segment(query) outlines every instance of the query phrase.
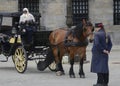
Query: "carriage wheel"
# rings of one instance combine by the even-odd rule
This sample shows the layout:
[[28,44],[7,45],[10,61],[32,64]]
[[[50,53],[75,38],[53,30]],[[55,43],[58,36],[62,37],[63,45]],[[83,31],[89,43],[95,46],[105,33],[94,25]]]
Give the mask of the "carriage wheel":
[[14,55],[12,57],[16,70],[20,73],[24,73],[27,68],[27,56],[25,50],[22,46],[19,46],[15,51]]
[[56,71],[56,64],[54,60],[48,67],[51,71]]

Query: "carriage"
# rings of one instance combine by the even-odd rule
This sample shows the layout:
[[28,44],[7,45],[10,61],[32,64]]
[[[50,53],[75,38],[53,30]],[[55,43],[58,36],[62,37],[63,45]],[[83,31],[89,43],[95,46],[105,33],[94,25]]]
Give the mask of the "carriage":
[[[24,73],[26,71],[27,67],[27,65],[28,61],[35,60],[35,61],[37,64],[37,69],[41,71],[45,70],[48,67],[51,71],[55,71],[56,70],[55,65],[54,59],[52,55],[51,48],[49,45],[49,41],[48,37],[51,32],[52,31],[41,30],[39,24],[37,22],[33,24],[34,28],[36,29],[33,34],[33,38],[31,43],[24,42],[28,39],[24,39],[23,34],[25,33],[20,29],[24,29],[20,26],[19,25],[19,18],[21,14],[20,12],[15,12],[13,13],[0,13],[0,55],[4,55],[6,58],[5,60],[1,60],[1,62],[7,62],[8,60],[8,58],[12,58],[14,64],[16,69],[19,73]],[[42,16],[38,13],[34,13],[32,14],[36,17],[34,18],[39,18]],[[6,21],[8,25],[4,25],[4,24]]]

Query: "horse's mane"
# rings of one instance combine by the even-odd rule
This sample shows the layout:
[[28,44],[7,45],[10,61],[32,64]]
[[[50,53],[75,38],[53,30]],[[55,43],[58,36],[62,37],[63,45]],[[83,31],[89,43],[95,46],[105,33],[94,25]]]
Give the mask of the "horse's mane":
[[81,21],[77,26],[76,24],[76,27],[74,29],[74,34],[79,40],[81,36],[82,36],[83,30],[83,25]]

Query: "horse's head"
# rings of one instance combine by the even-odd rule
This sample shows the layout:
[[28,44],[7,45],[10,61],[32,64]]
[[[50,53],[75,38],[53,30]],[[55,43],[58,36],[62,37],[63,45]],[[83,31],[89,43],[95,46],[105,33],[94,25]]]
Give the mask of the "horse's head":
[[89,21],[83,21],[83,34],[86,38],[87,37],[92,34],[93,30],[94,32],[94,27],[92,23]]
[[93,25],[90,21],[86,21],[84,20],[74,28],[75,35],[79,40],[83,40],[87,38],[91,33],[92,35],[92,33],[94,29]]
[[89,42],[92,42],[93,40],[94,35],[93,37],[94,28],[93,24],[89,21],[85,22],[87,21],[83,21],[83,28],[84,34],[83,32],[84,36],[88,37]]

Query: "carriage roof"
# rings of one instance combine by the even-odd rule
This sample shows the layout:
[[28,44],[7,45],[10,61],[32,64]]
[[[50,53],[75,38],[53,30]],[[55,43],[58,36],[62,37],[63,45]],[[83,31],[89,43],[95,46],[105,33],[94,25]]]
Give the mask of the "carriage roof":
[[[0,16],[5,17],[21,17],[19,16],[23,13],[21,12],[0,12]],[[39,13],[31,13],[36,17],[41,17],[41,14]]]

